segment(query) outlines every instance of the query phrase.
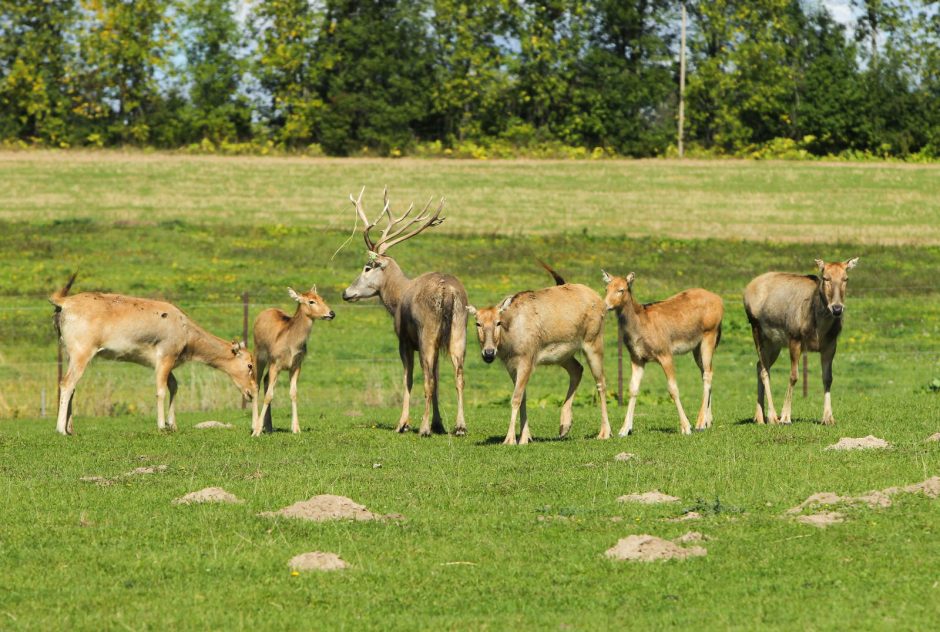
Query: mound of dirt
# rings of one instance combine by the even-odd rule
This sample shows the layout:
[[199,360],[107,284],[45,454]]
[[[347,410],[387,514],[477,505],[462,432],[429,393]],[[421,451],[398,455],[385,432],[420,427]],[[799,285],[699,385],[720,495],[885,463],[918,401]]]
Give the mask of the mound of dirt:
[[228,429],[235,428],[233,424],[212,420],[199,423],[194,426],[197,429]]
[[314,521],[343,520],[370,521],[368,520],[401,519],[399,515],[395,514],[383,515],[373,513],[363,506],[345,497],[327,494],[313,497],[305,501],[300,501],[274,512],[264,512],[258,515],[269,517],[280,516]]
[[243,502],[241,499],[219,487],[209,487],[201,490],[189,493],[172,501],[175,504],[219,503],[232,503],[234,504]]
[[621,452],[614,456],[614,460],[620,462],[625,462],[630,460],[636,456],[634,454],[625,452]]
[[861,438],[842,438],[835,444],[829,446],[824,450],[845,450],[868,449],[881,449],[890,448],[891,444],[884,440],[873,436],[869,435]]
[[347,410],[344,414],[349,417],[359,417],[363,416],[363,412],[356,410]]
[[90,483],[94,483],[100,486],[106,486],[114,484],[115,482],[114,480],[99,476],[85,476],[78,479],[82,482]]
[[822,512],[813,514],[801,515],[795,519],[804,524],[815,526],[820,528],[824,528],[830,525],[840,523],[844,521],[844,514],[837,512]]
[[711,539],[700,532],[690,531],[685,534],[675,539],[675,542],[685,544],[693,542],[702,542]]
[[288,562],[289,568],[296,571],[308,571],[312,570],[329,571],[339,570],[347,568],[348,564],[337,555],[333,553],[327,552],[314,551],[301,554],[294,557]]
[[138,467],[122,475],[126,477],[138,475],[144,475],[167,471],[168,466],[164,464],[159,465],[153,466]]
[[642,561],[647,562],[660,560],[679,559],[706,555],[707,551],[703,547],[695,546],[686,548],[669,541],[647,534],[641,535],[631,535],[625,538],[621,538],[615,546],[607,550],[605,554],[608,558],[620,560]]
[[937,432],[927,438],[926,441],[931,442],[940,442],[940,432]]
[[[787,510],[786,515],[801,515],[805,509],[822,506],[864,504],[871,508],[884,508],[892,506],[892,496],[902,493],[922,493],[930,498],[940,498],[940,476],[935,476],[921,482],[901,487],[891,487],[880,490],[875,490],[856,496],[843,496],[830,492],[822,492],[813,494],[800,504]],[[798,520],[806,522],[802,519],[810,516],[801,516]]]
[[678,517],[672,518],[665,520],[668,522],[681,522],[701,519],[701,513],[694,511],[690,511]]
[[633,502],[647,504],[669,503],[678,501],[680,498],[661,493],[655,490],[645,493],[624,495],[617,498],[618,502]]

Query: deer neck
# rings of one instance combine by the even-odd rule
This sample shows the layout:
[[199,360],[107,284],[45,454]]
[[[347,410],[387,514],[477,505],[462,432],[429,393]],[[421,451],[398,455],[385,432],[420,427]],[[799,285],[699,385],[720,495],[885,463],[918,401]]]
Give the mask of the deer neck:
[[390,259],[385,271],[384,282],[379,292],[380,299],[390,314],[395,315],[401,302],[403,295],[411,281],[402,271],[396,262]]
[[833,316],[829,308],[820,282],[813,295],[812,306],[812,313],[814,328],[820,340],[836,335],[841,331],[841,320]]
[[629,301],[617,310],[619,319],[618,319],[624,329],[628,332],[637,332],[641,327],[646,315],[644,307],[636,301],[631,291],[628,291]]
[[313,319],[303,313],[303,306],[298,305],[297,309],[288,324],[287,331],[287,337],[292,345],[301,344],[306,340],[309,335],[313,325]]
[[207,332],[190,321],[190,331],[186,346],[187,358],[206,364],[214,368],[228,372],[228,368],[234,357],[232,353],[232,343]]

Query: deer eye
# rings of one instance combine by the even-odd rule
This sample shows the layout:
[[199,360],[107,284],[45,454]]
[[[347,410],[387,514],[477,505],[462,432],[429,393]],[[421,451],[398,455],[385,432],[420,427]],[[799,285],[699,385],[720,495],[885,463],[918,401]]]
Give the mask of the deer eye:
[[482,326],[482,324],[478,322],[475,323],[477,328],[481,328]]
[[308,304],[313,305],[317,304],[316,303],[316,301],[312,300],[308,301]]
[[618,290],[619,295],[620,294],[623,294],[625,291],[626,290],[622,288]]
[[497,321],[496,326],[497,327],[502,327],[502,323],[501,321]]

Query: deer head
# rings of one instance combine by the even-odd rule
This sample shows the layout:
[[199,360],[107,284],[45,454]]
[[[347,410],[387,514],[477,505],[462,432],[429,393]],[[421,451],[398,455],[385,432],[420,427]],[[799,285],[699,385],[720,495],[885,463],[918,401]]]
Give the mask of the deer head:
[[608,311],[622,309],[629,304],[631,299],[630,295],[633,281],[635,280],[635,274],[632,272],[625,277],[613,276],[602,270],[602,277],[606,286],[605,305]]
[[828,263],[816,258],[815,263],[819,270],[819,290],[824,302],[832,316],[836,318],[841,318],[844,312],[844,299],[846,294],[847,278],[847,272],[855,267],[859,261],[857,257],[844,262]]
[[498,306],[487,307],[478,309],[471,305],[466,308],[469,314],[475,317],[477,337],[481,347],[482,359],[487,363],[492,363],[497,356],[502,334],[505,329],[501,316],[511,305],[513,297],[508,297]]
[[311,320],[323,319],[324,320],[331,320],[335,317],[335,313],[317,292],[315,284],[306,292],[300,294],[291,288],[287,287],[289,296],[298,303],[303,314]]
[[[359,276],[343,293],[343,300],[353,301],[378,295],[385,283],[386,273],[390,266],[395,266],[393,259],[385,254],[392,247],[419,234],[428,228],[441,224],[445,218],[440,216],[444,206],[444,198],[442,197],[435,212],[430,214],[431,200],[429,200],[421,212],[411,218],[414,207],[413,202],[404,213],[395,219],[391,212],[387,186],[384,192],[384,204],[381,212],[374,222],[369,221],[363,208],[361,200],[364,191],[364,187],[357,198],[350,197],[358,217],[364,224],[363,234],[368,256],[368,260]],[[376,241],[370,235],[371,231],[384,217],[387,224]]]
[[[247,349],[244,341],[234,339],[231,343],[231,350],[232,358],[227,366],[226,371],[232,380],[242,393],[246,399],[252,400],[257,390],[257,385],[254,373],[254,367],[252,355]],[[226,367],[223,363],[222,367]]]

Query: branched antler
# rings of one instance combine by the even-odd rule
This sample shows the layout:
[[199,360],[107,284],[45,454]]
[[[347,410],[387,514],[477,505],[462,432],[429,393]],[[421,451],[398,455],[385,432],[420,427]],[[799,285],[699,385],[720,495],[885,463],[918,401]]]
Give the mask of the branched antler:
[[[370,222],[363,209],[361,201],[364,189],[360,193],[358,198],[349,197],[364,224],[363,235],[368,250],[378,255],[382,255],[395,245],[413,237],[430,227],[436,226],[442,223],[446,218],[440,216],[444,206],[444,198],[442,197],[436,210],[433,214],[428,213],[434,198],[429,199],[427,203],[420,213],[408,220],[414,208],[413,202],[401,216],[393,218],[390,208],[388,189],[386,186],[384,193],[384,200],[383,209],[375,221]],[[373,241],[369,233],[385,215],[387,224],[377,241]],[[418,227],[408,232],[414,226]]]

